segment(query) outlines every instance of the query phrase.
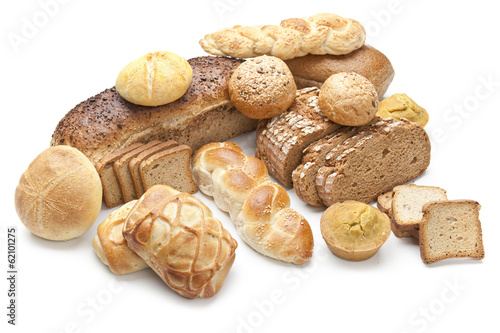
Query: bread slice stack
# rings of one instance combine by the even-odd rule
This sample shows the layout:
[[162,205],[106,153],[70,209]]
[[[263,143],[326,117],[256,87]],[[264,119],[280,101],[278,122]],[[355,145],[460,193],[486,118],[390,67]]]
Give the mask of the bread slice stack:
[[103,195],[105,203],[109,208],[140,198],[148,188],[158,184],[168,185],[179,191],[191,194],[197,192],[197,187],[193,179],[190,168],[192,151],[188,145],[179,145],[173,139],[165,142],[154,140],[147,143],[136,143],[118,150],[106,155],[95,165],[100,176],[103,188]]

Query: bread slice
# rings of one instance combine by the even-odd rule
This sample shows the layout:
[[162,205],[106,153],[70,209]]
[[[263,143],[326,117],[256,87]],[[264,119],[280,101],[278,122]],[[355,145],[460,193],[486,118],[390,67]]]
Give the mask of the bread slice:
[[181,192],[185,192],[190,194],[195,193],[198,189],[191,172],[191,159],[192,151],[190,147],[186,145],[182,145],[158,152],[140,163],[140,173],[143,184],[146,191],[153,186],[160,184],[170,186]]
[[129,152],[143,145],[142,143],[135,143],[128,146],[108,154],[98,161],[95,166],[98,173],[101,179],[103,191],[103,196],[105,203],[109,208],[117,206],[124,203],[123,197],[119,183],[113,167],[113,163]]
[[132,158],[128,166],[134,186],[136,193],[136,197],[139,198],[145,193],[144,185],[143,185],[140,174],[140,164],[142,161],[159,152],[179,145],[175,140],[168,140],[168,141],[161,143],[150,148],[142,152],[138,155]]
[[[426,169],[430,163],[430,141],[428,135],[422,127],[405,119],[397,120],[388,118],[382,121],[390,121],[387,125],[364,137],[355,145],[345,150],[333,160],[328,173],[323,175],[326,196],[322,196],[319,186],[318,191],[323,201],[326,205],[347,200],[354,200],[366,203],[376,200],[378,196],[390,190],[394,187],[405,183],[421,175]],[[317,175],[317,185],[320,173],[320,169]]]
[[322,138],[338,129],[341,125],[335,123],[329,120],[325,114],[319,108],[318,103],[319,89],[315,87],[310,87],[297,91],[297,95],[294,102],[288,110],[273,118],[259,121],[257,128],[257,147],[254,155],[263,161],[271,175],[284,185],[289,187],[293,187],[292,173],[302,161],[303,151],[308,145],[317,140]]
[[113,167],[119,183],[123,198],[125,203],[134,200],[138,199],[135,189],[131,174],[129,170],[129,163],[131,159],[141,153],[141,152],[161,143],[162,142],[158,140],[154,140],[137,148],[125,154],[119,159],[113,163]]
[[480,203],[472,200],[454,200],[450,201],[433,202],[425,204],[423,208],[423,218],[420,225],[419,236],[420,251],[422,260],[428,264],[449,258],[458,257],[467,257],[477,259],[484,259],[485,253],[482,238],[482,230],[479,218]]
[[390,191],[385,193],[378,196],[377,199],[377,208],[386,214],[391,218],[392,218],[392,205],[393,191]]
[[340,129],[324,138],[317,141],[308,146],[304,151],[302,162],[292,173],[293,187],[299,199],[313,206],[319,207],[324,205],[320,198],[316,186],[316,174],[319,168],[325,164],[327,155],[330,151],[332,149],[350,137],[357,133],[356,127],[341,127]]
[[392,218],[393,230],[396,230],[395,235],[398,237],[409,237],[416,236],[418,239],[418,229],[423,216],[422,208],[426,203],[436,201],[442,201],[447,200],[447,195],[445,190],[441,188],[433,186],[423,186],[412,184],[407,185],[402,185],[394,187],[393,191],[392,206]]

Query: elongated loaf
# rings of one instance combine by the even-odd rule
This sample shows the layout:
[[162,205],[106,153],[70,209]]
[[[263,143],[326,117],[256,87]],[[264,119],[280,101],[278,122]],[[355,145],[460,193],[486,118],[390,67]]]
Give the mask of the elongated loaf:
[[228,82],[234,69],[240,64],[241,60],[210,56],[194,58],[188,61],[193,69],[193,80],[185,95],[174,102],[156,107],[139,106],[128,102],[119,95],[114,87],[106,90],[76,106],[58,124],[52,136],[51,145],[68,145],[77,148],[91,160],[94,164],[107,154],[136,142],[147,142],[157,139],[163,141],[174,139],[180,144],[186,144],[194,150],[209,142],[225,140],[256,128],[257,121],[246,117],[233,107],[228,94]]
[[279,185],[271,181],[266,168],[262,161],[254,157],[245,155],[239,146],[232,142],[206,144],[195,153],[193,160],[193,175],[201,191],[206,195],[213,196],[216,203],[220,209],[229,213],[231,218],[236,225],[242,239],[250,246],[258,252],[275,259],[290,263],[299,264],[307,262],[312,255],[313,245],[313,238],[311,229],[307,221],[298,213],[290,207],[290,199],[286,191]]
[[128,215],[124,225],[123,234],[130,248],[142,258],[162,279],[165,283],[182,296],[190,299],[198,297],[206,298],[214,296],[220,290],[229,271],[234,261],[237,243],[213,215],[209,208],[196,198],[186,193],[179,192],[166,185],[157,185],[150,188],[136,203]]
[[360,48],[346,55],[309,55],[302,57],[295,58],[285,61],[293,75],[298,89],[314,86],[320,87],[331,75],[342,72],[353,72],[366,77],[374,86],[381,101],[394,77],[395,72],[389,59],[381,52],[371,46],[365,44]]
[[283,20],[279,26],[270,25],[260,26],[236,26],[232,28],[225,28],[205,36],[200,42],[203,49],[210,54],[244,58],[256,57],[264,54],[275,56],[284,60],[311,54],[346,54],[364,45],[366,34],[362,25],[355,20],[341,17],[337,15],[328,13],[321,13],[304,19],[296,18]]

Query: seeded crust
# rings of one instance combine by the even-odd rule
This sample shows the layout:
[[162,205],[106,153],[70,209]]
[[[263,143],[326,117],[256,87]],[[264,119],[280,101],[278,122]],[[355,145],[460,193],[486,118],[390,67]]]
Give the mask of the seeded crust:
[[326,161],[326,157],[329,151],[349,138],[357,133],[357,128],[353,127],[341,127],[335,132],[309,145],[304,151],[302,162],[294,171],[292,175],[293,182],[293,186],[298,197],[303,201],[313,206],[319,207],[324,205],[323,204],[318,194],[315,181],[317,171]]
[[297,91],[297,95],[293,104],[288,110],[273,118],[259,121],[257,128],[257,140],[256,157],[260,158],[265,164],[269,172],[273,176],[284,185],[289,187],[293,187],[292,174],[293,170],[301,163],[304,149],[313,142],[324,137],[338,129],[341,125],[335,123],[329,120],[323,112],[319,109],[318,102],[319,89],[315,87],[310,87]]
[[482,237],[482,232],[481,223],[479,219],[479,211],[481,207],[478,202],[471,200],[449,200],[451,201],[430,202],[423,206],[423,218],[420,225],[419,236],[420,251],[423,262],[428,264],[449,258],[466,257],[476,259],[483,259],[485,254]]
[[[376,199],[379,195],[388,191],[394,187],[405,183],[421,175],[426,169],[430,162],[430,142],[426,132],[421,126],[406,120],[397,120],[392,119],[388,124],[364,137],[353,146],[345,149],[328,164],[330,168],[328,173],[322,175],[324,187],[323,192],[318,185],[318,191],[326,206],[347,200],[355,200],[368,203]],[[320,173],[318,170],[317,183]]]

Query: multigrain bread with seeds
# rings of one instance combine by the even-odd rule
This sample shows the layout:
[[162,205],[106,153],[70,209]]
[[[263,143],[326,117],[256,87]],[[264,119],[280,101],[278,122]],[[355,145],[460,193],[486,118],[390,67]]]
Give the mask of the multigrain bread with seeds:
[[113,167],[122,193],[124,203],[134,200],[138,199],[136,193],[132,176],[129,170],[129,162],[135,157],[145,150],[146,150],[162,142],[158,140],[154,140],[137,148],[125,154],[119,159],[113,163]]
[[424,205],[423,209],[423,218],[420,224],[419,239],[421,257],[424,262],[428,264],[449,258],[462,258],[466,257],[476,259],[483,259],[485,255],[484,247],[482,237],[482,229],[479,217],[479,212],[481,207],[478,202],[471,200],[453,200],[449,201],[431,202]]
[[418,237],[418,232],[420,223],[423,217],[422,207],[428,202],[443,201],[447,200],[446,190],[435,186],[425,186],[413,184],[403,185],[394,187],[392,201],[392,214],[391,212],[392,219],[391,223],[397,237]]
[[388,191],[394,187],[405,183],[421,175],[426,169],[430,162],[430,141],[428,135],[422,127],[412,122],[403,119],[395,121],[393,118],[390,123],[360,139],[355,145],[346,149],[328,164],[329,172],[322,175],[322,182],[325,189],[321,192],[318,185],[318,191],[323,202],[327,206],[347,200],[354,200],[368,203],[376,199],[379,195]]
[[142,161],[159,152],[170,148],[178,146],[177,142],[173,140],[169,140],[149,148],[133,158],[131,160],[128,165],[130,174],[134,184],[134,188],[136,192],[136,197],[139,198],[143,195],[145,191],[144,186],[141,179],[140,172],[140,165]]
[[198,188],[193,178],[191,171],[191,159],[192,151],[190,147],[186,145],[180,145],[157,153],[142,161],[139,167],[141,179],[146,191],[155,185],[167,185],[181,192],[192,194],[197,192]]
[[303,57],[299,57],[285,61],[292,73],[298,89],[314,86],[320,87],[331,75],[342,72],[353,72],[365,77],[374,85],[380,100],[382,99],[394,77],[395,73],[391,63],[387,57],[381,52],[371,46],[366,44],[358,49],[345,55],[308,55]]
[[143,145],[142,143],[135,143],[110,153],[100,159],[95,166],[101,180],[103,189],[103,197],[106,205],[110,208],[124,203],[124,201],[120,186],[113,166],[116,161],[126,154]]
[[95,164],[105,155],[136,142],[148,142],[156,139],[162,141],[175,140],[180,144],[186,144],[194,150],[209,142],[227,140],[240,134],[254,130],[257,125],[257,120],[246,117],[234,107],[230,100],[228,90],[228,82],[235,68],[241,64],[243,60],[206,56],[188,60],[193,70],[193,80],[187,91],[182,97],[171,103],[155,107],[140,106],[131,103],[122,98],[114,87],[106,90],[74,107],[58,124],[52,136],[51,145],[67,145],[77,148]]
[[292,175],[294,169],[301,163],[304,149],[313,142],[324,137],[338,129],[341,125],[335,123],[329,120],[319,107],[318,102],[319,89],[315,87],[310,87],[297,91],[297,96],[293,104],[288,110],[273,118],[259,121],[257,129],[257,147],[254,155],[263,161],[271,175],[278,179],[282,184],[289,187],[293,186]]

